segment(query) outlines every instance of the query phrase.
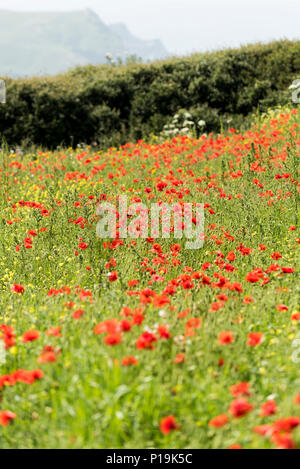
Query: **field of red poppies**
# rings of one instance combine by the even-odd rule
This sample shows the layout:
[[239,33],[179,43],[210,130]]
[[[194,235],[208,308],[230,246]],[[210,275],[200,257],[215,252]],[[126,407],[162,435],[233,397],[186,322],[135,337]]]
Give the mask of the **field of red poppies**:
[[[223,135],[204,135],[199,139],[181,136],[162,142],[155,139],[103,150],[86,147],[48,152],[12,153],[3,149],[0,157],[0,432],[0,448],[300,448],[300,322],[299,295],[300,238],[299,229],[300,188],[299,176],[300,120],[298,109],[285,109],[262,117],[244,134],[233,128]],[[154,203],[204,203],[205,239],[202,249],[186,250],[184,238],[125,238],[101,239],[96,236],[97,205],[103,201],[115,204],[118,196],[124,194],[130,202]]]

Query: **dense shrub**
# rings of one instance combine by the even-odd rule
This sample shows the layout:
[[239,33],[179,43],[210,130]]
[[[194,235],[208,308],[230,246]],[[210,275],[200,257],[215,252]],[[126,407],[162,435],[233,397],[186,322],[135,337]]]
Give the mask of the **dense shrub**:
[[112,67],[107,65],[79,67],[59,76],[15,80],[7,79],[7,104],[0,106],[0,132],[10,145],[19,144],[25,141],[48,147],[55,147],[59,145],[75,145],[81,142],[91,143],[95,141],[104,145],[116,145],[132,139],[136,140],[149,134],[160,132],[164,124],[180,109],[186,109],[196,118],[205,120],[207,124],[205,131],[219,131],[222,119],[231,120],[230,126],[239,126],[244,116],[248,116],[258,107],[263,111],[269,106],[280,104],[288,99],[286,89],[293,79],[300,75],[300,41],[280,41],[267,44],[258,44],[240,48],[194,55],[146,64],[134,64],[127,66]]

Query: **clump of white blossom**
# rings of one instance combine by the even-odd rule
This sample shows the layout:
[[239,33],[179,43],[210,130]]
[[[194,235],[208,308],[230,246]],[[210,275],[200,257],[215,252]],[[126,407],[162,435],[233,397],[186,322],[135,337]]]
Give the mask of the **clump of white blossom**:
[[175,114],[172,119],[171,122],[165,125],[160,135],[165,138],[171,138],[180,135],[185,135],[189,137],[195,137],[197,134],[197,128],[201,130],[205,127],[206,123],[204,120],[200,120],[197,122],[194,121],[192,115],[186,111],[182,111]]

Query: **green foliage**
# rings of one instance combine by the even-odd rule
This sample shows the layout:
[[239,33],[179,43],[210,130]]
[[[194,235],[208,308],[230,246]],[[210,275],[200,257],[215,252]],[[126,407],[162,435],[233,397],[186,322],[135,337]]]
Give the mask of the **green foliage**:
[[286,87],[300,74],[300,41],[280,41],[267,44],[258,44],[240,48],[202,54],[145,64],[131,63],[114,67],[107,65],[78,67],[65,74],[54,77],[7,80],[7,104],[0,107],[0,127],[2,135],[10,145],[19,144],[25,141],[52,148],[62,145],[96,142],[102,145],[113,146],[160,132],[174,114],[182,109],[189,111],[195,119],[203,119],[206,123],[205,131],[219,131],[223,122],[229,122],[232,127],[239,126],[246,116],[250,116],[258,107],[263,113],[268,107],[286,103],[289,98]]

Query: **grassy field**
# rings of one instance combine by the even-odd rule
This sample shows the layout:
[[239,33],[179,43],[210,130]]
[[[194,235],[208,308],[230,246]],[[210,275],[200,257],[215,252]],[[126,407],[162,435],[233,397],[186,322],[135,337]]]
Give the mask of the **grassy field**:
[[[289,448],[300,447],[300,414],[299,205],[300,119],[296,109],[264,117],[243,135],[233,128],[224,136],[204,136],[198,140],[188,137],[180,137],[161,143],[140,142],[102,151],[85,148],[63,151],[10,154],[4,150],[0,156],[0,225],[0,448],[13,448]],[[145,239],[103,240],[96,237],[96,208],[100,200],[114,203],[120,194],[149,205],[154,202],[205,203],[205,239],[203,249],[185,250],[185,239]]]

